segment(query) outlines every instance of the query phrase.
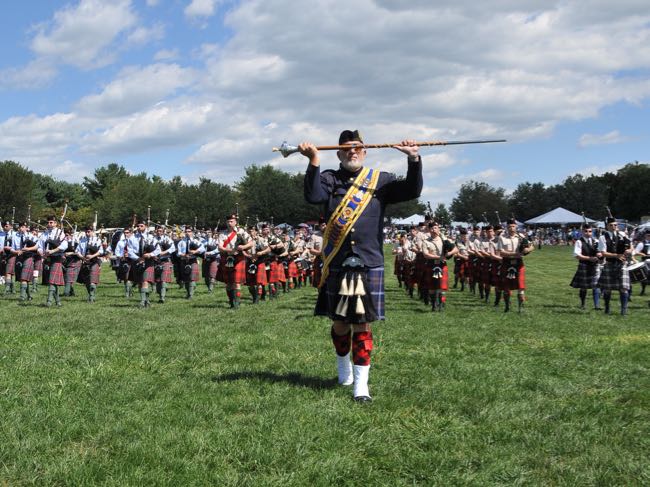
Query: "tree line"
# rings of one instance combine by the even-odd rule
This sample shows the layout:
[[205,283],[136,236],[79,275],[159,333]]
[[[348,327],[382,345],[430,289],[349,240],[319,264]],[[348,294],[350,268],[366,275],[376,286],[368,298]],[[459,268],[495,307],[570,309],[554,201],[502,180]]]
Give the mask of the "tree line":
[[[241,179],[230,186],[204,177],[192,184],[183,181],[179,175],[165,181],[159,176],[143,173],[131,174],[121,165],[113,163],[97,168],[92,177],[85,177],[81,183],[71,183],[55,179],[48,175],[35,173],[13,161],[0,162],[0,218],[10,220],[15,207],[15,221],[27,221],[29,211],[32,221],[43,221],[49,213],[61,216],[64,206],[68,205],[67,219],[81,226],[93,223],[97,212],[99,226],[120,227],[130,224],[134,216],[145,219],[150,205],[152,222],[165,222],[168,216],[169,224],[190,224],[209,229],[223,223],[225,215],[238,210],[242,222],[270,221],[293,224],[318,220],[324,209],[304,202],[303,193],[303,173],[291,174],[267,165],[246,167]],[[483,221],[496,222],[498,213],[502,221],[513,215],[522,222],[560,206],[577,213],[583,212],[590,218],[603,219],[608,205],[616,217],[635,222],[650,212],[650,165],[636,162],[625,165],[614,173],[585,177],[578,175],[568,177],[560,184],[547,186],[542,183],[521,182],[510,195],[504,188],[494,187],[484,182],[472,181],[463,184],[449,206],[439,203],[434,207],[417,200],[388,206],[386,216],[390,220],[408,217],[413,214],[431,213],[436,220],[448,225],[451,221]]]

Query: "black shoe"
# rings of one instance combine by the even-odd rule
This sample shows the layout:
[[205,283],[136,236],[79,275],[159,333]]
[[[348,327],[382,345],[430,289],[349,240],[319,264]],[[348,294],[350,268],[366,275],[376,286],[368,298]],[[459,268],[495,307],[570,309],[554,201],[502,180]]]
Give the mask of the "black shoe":
[[359,403],[367,404],[372,402],[372,398],[369,396],[357,396],[352,399],[356,402]]

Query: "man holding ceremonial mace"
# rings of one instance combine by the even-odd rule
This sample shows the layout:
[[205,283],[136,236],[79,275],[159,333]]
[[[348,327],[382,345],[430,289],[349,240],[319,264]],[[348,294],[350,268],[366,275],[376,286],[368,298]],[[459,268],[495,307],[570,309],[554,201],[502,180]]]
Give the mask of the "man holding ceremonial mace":
[[[386,205],[420,197],[422,187],[422,163],[415,140],[405,140],[393,147],[408,155],[408,167],[406,179],[398,180],[395,175],[364,167],[366,152],[359,131],[344,130],[340,135],[339,145],[350,147],[336,151],[341,165],[337,170],[320,171],[319,150],[312,144],[306,141],[299,146],[300,153],[309,159],[304,182],[306,202],[324,205],[327,224],[323,237],[322,256],[323,266],[315,314],[328,316],[332,321],[331,335],[337,355],[339,384],[353,385],[353,398],[360,402],[371,402],[368,386],[371,351],[373,347],[371,322],[384,319],[384,294],[383,219]],[[351,351],[353,366],[350,361]]]

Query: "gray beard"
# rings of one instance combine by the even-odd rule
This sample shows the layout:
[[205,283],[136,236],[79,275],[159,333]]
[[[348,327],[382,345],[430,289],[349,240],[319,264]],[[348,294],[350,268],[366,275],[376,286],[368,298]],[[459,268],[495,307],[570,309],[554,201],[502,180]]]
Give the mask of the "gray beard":
[[347,161],[342,161],[341,164],[343,168],[350,172],[355,172],[359,170],[362,166],[362,162],[360,161],[349,161],[345,160]]

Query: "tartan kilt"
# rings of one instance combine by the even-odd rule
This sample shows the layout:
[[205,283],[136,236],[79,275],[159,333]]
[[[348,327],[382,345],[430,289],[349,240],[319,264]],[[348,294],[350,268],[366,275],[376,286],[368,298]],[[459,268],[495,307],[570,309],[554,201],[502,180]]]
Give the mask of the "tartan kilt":
[[21,265],[20,281],[25,281],[29,282],[33,281],[34,275],[34,257],[30,256],[22,259],[21,260],[22,267]]
[[468,271],[469,260],[459,259],[455,259],[454,266],[454,275],[458,276],[458,278],[463,279],[464,279]]
[[313,266],[312,267],[313,271],[312,286],[318,288],[321,279],[322,273],[322,261],[320,256],[316,256],[313,262]]
[[[510,259],[504,258],[502,263],[500,272],[501,282],[501,288],[504,290],[525,290],[525,267],[522,260],[518,259]],[[514,267],[517,271],[514,279],[510,279],[507,277],[509,268]]]
[[155,281],[158,283],[173,283],[173,264],[170,260],[166,260],[158,263],[155,270]]
[[[442,262],[436,265],[433,261],[427,263],[425,275],[425,283],[426,289],[431,290],[440,290],[444,291],[448,290],[448,267],[445,261],[440,261]],[[442,278],[433,278],[433,270],[435,266],[441,267],[442,274]]]
[[400,260],[399,260],[397,255],[395,255],[394,260],[394,270],[393,274],[397,276],[401,276],[402,275],[400,269]]
[[219,267],[219,263],[217,259],[213,258],[214,259],[203,259],[202,264],[202,275],[204,279],[216,279]]
[[225,267],[226,259],[222,258],[219,265],[219,271],[218,275],[222,277],[219,280],[227,284],[245,284],[246,280],[246,258],[241,255],[235,256],[235,262],[233,267]]
[[488,285],[490,284],[490,280],[492,268],[492,262],[485,259],[483,259],[481,263],[481,281],[484,285]]
[[[250,261],[248,263],[246,275],[246,285],[249,286],[260,286],[258,285],[266,286],[268,283],[266,268],[266,264],[263,262],[254,263]],[[248,266],[256,264],[257,271],[254,275],[248,272]]]
[[298,269],[294,261],[293,260],[289,260],[287,269],[289,278],[295,278],[299,277]]
[[628,290],[630,289],[629,273],[621,261],[606,261],[605,265],[602,268],[599,280],[598,281],[598,286],[602,291],[621,290],[621,289]]
[[[341,269],[337,268],[330,268],[328,276],[325,283],[319,290],[318,297],[314,312],[315,316],[328,316],[331,320],[335,319],[335,312],[339,287],[338,279]],[[385,320],[385,304],[384,281],[384,267],[368,268],[367,280],[369,296],[373,303],[377,316],[377,320]]]
[[483,263],[483,259],[481,258],[475,258],[472,269],[473,271],[473,276],[474,282],[481,283],[482,281],[481,279],[482,275]]
[[16,255],[10,255],[6,260],[5,269],[4,274],[7,275],[9,274],[14,276],[15,272]]
[[267,267],[267,279],[270,284],[274,284],[282,281],[286,281],[286,278],[284,276],[284,266],[279,262],[273,259]]
[[75,259],[70,261],[65,267],[65,283],[75,283],[79,275],[81,269],[82,263],[81,259]]
[[130,267],[130,271],[129,276],[133,282],[138,284],[149,283],[155,283],[155,267],[152,260],[148,259],[141,263],[132,263]]
[[592,262],[579,261],[577,269],[570,284],[571,287],[581,289],[591,289],[597,287],[600,274],[600,264]]
[[424,257],[422,253],[418,253],[416,257],[414,265],[415,265],[414,278],[420,288],[425,288],[424,282],[425,278],[426,270],[426,262]]
[[494,287],[499,288],[501,287],[500,268],[500,263],[494,260],[491,264],[491,268],[489,284]]
[[33,258],[34,264],[34,272],[37,272],[42,273],[43,269],[43,260],[42,256],[38,255],[37,255]]
[[56,262],[50,262],[48,269],[48,265],[44,266],[44,270],[42,278],[42,282],[43,284],[60,286],[65,284],[64,275],[63,263],[58,261]]
[[415,261],[411,261],[403,260],[402,263],[402,281],[406,283],[406,286],[410,288],[414,287],[417,283],[416,276],[415,277],[416,271],[415,269],[416,265]]
[[101,266],[101,262],[98,258],[95,262],[88,263],[82,265],[76,282],[87,285],[92,284],[97,285],[100,281]]

